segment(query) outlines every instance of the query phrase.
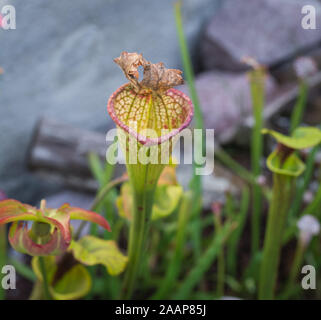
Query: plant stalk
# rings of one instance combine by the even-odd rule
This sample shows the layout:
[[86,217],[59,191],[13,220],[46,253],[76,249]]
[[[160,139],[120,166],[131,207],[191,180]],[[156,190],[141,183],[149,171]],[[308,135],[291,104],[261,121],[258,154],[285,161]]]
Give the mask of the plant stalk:
[[39,256],[39,264],[42,275],[43,281],[43,288],[44,296],[45,300],[51,300],[51,295],[50,295],[48,279],[46,270],[44,258],[41,256]]
[[146,192],[134,192],[134,206],[133,219],[130,227],[129,244],[128,251],[129,263],[126,272],[121,295],[121,299],[130,299],[132,295],[138,273],[139,267],[141,261],[144,248],[144,243],[146,238],[146,234],[148,229],[148,223],[150,219],[152,209],[154,190]]
[[[256,179],[261,173],[261,162],[263,147],[263,138],[261,133],[263,122],[264,93],[264,85],[265,73],[264,69],[259,67],[260,68],[255,69],[249,73],[253,112],[254,124],[252,132],[251,149],[251,159],[252,173]],[[253,184],[253,196],[252,229],[252,238],[251,242],[252,248],[252,257],[254,257],[260,246],[260,230],[261,218],[262,196],[261,188],[257,184]]]
[[[102,188],[98,193],[91,206],[90,211],[96,211],[99,206],[113,188],[122,183],[128,180],[128,176],[123,175],[123,176],[117,178],[111,181]],[[77,239],[79,238],[81,233],[83,229],[86,225],[88,221],[82,221],[76,233],[74,238]]]
[[186,227],[189,215],[189,209],[191,205],[191,195],[187,192],[183,197],[178,214],[178,218],[176,240],[176,245],[174,254],[170,262],[164,279],[156,292],[152,298],[156,300],[160,300],[167,296],[167,295],[172,289],[174,284],[178,277],[182,261],[183,253],[183,249],[186,236]]
[[197,262],[185,277],[183,281],[179,287],[177,292],[173,295],[173,299],[183,300],[188,298],[196,285],[199,284],[204,274],[210,267],[214,262],[227,239],[230,233],[233,229],[233,225],[230,223],[225,223],[222,228],[221,232],[215,234],[212,242],[206,251]]
[[263,254],[260,271],[259,294],[259,299],[267,300],[274,299],[274,291],[277,278],[281,247],[282,247],[282,239],[286,222],[287,215],[290,205],[294,187],[294,178],[289,176],[276,173],[273,174],[273,186],[271,203],[268,214],[268,218],[264,242]]
[[301,215],[311,214],[314,215],[319,219],[321,219],[321,184],[319,181],[319,186],[317,191],[316,192],[313,200],[303,211]]
[[237,226],[231,235],[227,245],[228,250],[227,255],[227,268],[230,274],[232,274],[235,278],[237,269],[237,251],[241,236],[244,229],[245,221],[246,223],[247,214],[249,206],[249,201],[250,195],[248,187],[245,187],[242,193],[242,197],[240,206],[240,210],[235,220],[237,222]]
[[299,238],[297,245],[295,253],[293,262],[291,268],[288,281],[284,291],[284,294],[281,296],[285,299],[286,299],[291,296],[292,293],[295,287],[295,282],[300,270],[300,265],[301,267],[304,257],[304,253],[306,248],[302,241],[301,242]]
[[308,90],[308,86],[305,80],[300,80],[299,87],[299,93],[298,98],[294,107],[291,116],[290,131],[291,135],[294,131],[299,125],[301,123],[304,112],[307,102]]
[[[222,247],[218,255],[217,268],[217,281],[216,294],[218,298],[222,297],[224,294],[225,273],[225,256],[224,247],[222,244]],[[214,218],[214,222],[217,233],[221,233],[222,231],[222,223],[220,215],[216,215]]]
[[[205,149],[204,122],[199,100],[194,79],[194,73],[190,56],[184,32],[181,10],[182,2],[177,0],[174,5],[174,10],[176,26],[183,65],[192,102],[193,102],[195,115],[195,129],[203,129],[202,140],[202,144],[201,148],[197,143],[195,146],[197,154],[206,154]],[[194,257],[196,261],[200,258],[201,252],[201,231],[200,215],[202,208],[202,181],[201,176],[196,174],[196,170],[200,165],[193,161],[193,176],[190,182],[190,187],[193,191],[192,213],[191,217],[193,220],[193,233],[192,233],[194,249]]]
[[313,176],[315,159],[317,153],[320,148],[319,146],[315,146],[310,152],[306,162],[306,168],[303,179],[303,182],[301,186],[297,187],[295,198],[294,198],[290,213],[291,218],[296,218],[300,212],[300,210],[302,205],[302,201],[304,194],[305,190],[306,191]]

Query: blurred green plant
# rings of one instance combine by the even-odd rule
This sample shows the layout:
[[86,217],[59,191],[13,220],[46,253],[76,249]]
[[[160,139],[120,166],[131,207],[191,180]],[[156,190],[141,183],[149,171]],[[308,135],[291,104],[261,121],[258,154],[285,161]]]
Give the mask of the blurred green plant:
[[[53,298],[58,299],[65,297],[72,298],[72,292],[68,290],[67,295],[63,295],[64,292],[59,289],[58,293],[50,287],[52,278],[48,272],[47,263],[49,260],[44,257],[63,255],[69,247],[72,237],[72,231],[70,225],[70,219],[77,219],[89,221],[100,224],[103,228],[110,229],[109,225],[107,221],[96,213],[70,206],[66,204],[57,209],[47,208],[45,200],[42,200],[39,209],[26,204],[23,204],[15,200],[7,199],[0,202],[0,225],[13,222],[10,228],[8,237],[11,245],[17,251],[37,257],[37,268],[33,265],[35,271],[41,285],[39,283],[35,285],[38,297],[44,296],[46,300]],[[79,274],[80,267],[69,275],[68,281],[74,278],[74,282]],[[30,231],[23,221],[32,221],[32,226]],[[59,288],[63,288],[65,284],[59,284]],[[52,263],[56,269],[56,263]],[[25,270],[20,267],[19,270]],[[87,272],[86,269],[82,273]],[[67,286],[70,286],[69,281]]]
[[[177,31],[181,55],[183,63],[183,67],[185,74],[192,102],[193,102],[195,113],[194,119],[195,119],[195,129],[201,129],[203,133],[201,147],[197,144],[193,145],[196,149],[195,153],[205,155],[204,124],[203,117],[195,85],[193,68],[188,48],[185,37],[184,32],[181,10],[182,2],[177,0],[174,5],[174,12],[176,24],[176,31]],[[200,217],[202,209],[202,183],[201,176],[196,174],[199,165],[193,161],[193,176],[190,182],[190,187],[193,197],[191,218],[193,221],[193,235],[194,253],[195,261],[199,259],[201,252],[201,232]]]
[[287,216],[294,193],[295,183],[295,179],[304,171],[305,167],[304,163],[300,160],[294,151],[297,150],[315,146],[321,142],[321,132],[318,128],[308,127],[303,127],[296,129],[290,137],[271,130],[263,129],[262,133],[268,133],[274,137],[278,143],[276,150],[271,153],[267,160],[267,166],[273,173],[273,181],[272,198],[268,214],[268,218],[264,242],[263,255],[261,265],[260,274],[259,291],[258,295],[259,299],[274,299],[275,287],[282,243],[282,239],[287,220]]
[[294,131],[300,124],[302,120],[302,116],[303,116],[307,101],[308,90],[308,86],[305,80],[300,78],[299,83],[299,92],[297,100],[295,104],[291,115],[290,124],[290,133],[291,135]]
[[[266,72],[264,67],[258,64],[253,60],[249,58],[248,63],[252,65],[253,69],[248,73],[249,77],[251,96],[252,94],[252,104],[254,124],[253,124],[251,144],[251,160],[252,172],[256,180],[261,174],[261,162],[263,150],[263,140],[261,132],[263,124],[263,112],[265,96],[264,87],[265,89],[265,84]],[[260,242],[259,244],[260,236],[261,217],[262,207],[262,194],[260,186],[254,183],[253,188],[253,197],[251,233],[252,237],[251,243],[252,253],[252,257],[254,257],[260,248]]]

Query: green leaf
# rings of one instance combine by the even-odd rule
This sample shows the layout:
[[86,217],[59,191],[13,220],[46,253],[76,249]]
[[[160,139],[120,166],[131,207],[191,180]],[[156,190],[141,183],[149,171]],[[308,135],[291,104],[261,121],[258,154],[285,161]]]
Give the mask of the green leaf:
[[13,265],[15,268],[18,274],[19,274],[26,279],[27,279],[32,282],[36,281],[37,278],[35,274],[31,268],[29,266],[15,258],[11,258],[13,257],[9,258],[9,264]]
[[82,263],[89,266],[100,264],[104,265],[110,275],[117,275],[121,273],[125,269],[128,259],[128,258],[121,253],[116,244],[115,241],[109,240],[104,240],[97,238],[93,236],[86,236],[78,241],[72,241],[69,249],[73,252],[75,258]]
[[298,176],[305,170],[305,165],[298,157],[295,153],[293,153],[287,157],[285,161],[282,162],[282,154],[276,150],[275,151],[271,153],[267,159],[267,165],[269,169],[273,172],[280,174],[297,177]]
[[[167,185],[163,184],[157,186],[154,197],[154,202],[152,210],[152,215],[151,219],[155,220],[166,217],[173,213],[177,207],[183,193],[183,188],[178,185]],[[124,183],[121,188],[121,195],[117,198],[116,203],[119,211],[119,215],[129,220],[133,219],[132,218],[133,198],[131,187],[129,183]]]
[[129,220],[133,219],[132,218],[133,202],[133,197],[131,187],[129,183],[123,183],[120,190],[120,195],[116,200],[116,204],[120,216]]
[[107,184],[110,180],[113,174],[114,166],[107,162],[106,163],[105,167],[103,168],[101,161],[99,157],[96,153],[95,153],[90,152],[88,156],[88,160],[89,166],[93,176],[99,183],[100,187],[102,187]]
[[292,136],[286,136],[273,130],[266,129],[262,129],[262,134],[269,134],[273,136],[278,142],[290,148],[295,149],[303,149],[312,147],[319,144],[321,141],[321,131],[319,128],[311,127],[300,127],[293,131]]
[[154,202],[152,212],[152,220],[163,218],[173,213],[177,207],[183,193],[183,188],[180,186],[162,185],[157,187],[154,198]]
[[104,185],[104,170],[102,167],[102,165],[99,156],[95,153],[90,152],[88,156],[88,163],[91,171],[94,178],[99,182],[100,186]]
[[[54,256],[45,256],[47,257],[43,257],[48,280],[49,283],[51,283],[57,270],[56,260]],[[43,278],[39,262],[39,257],[33,257],[31,264],[33,270],[38,280],[39,280],[42,282],[43,282]]]
[[[54,284],[53,283],[54,277],[57,270],[56,258],[53,256],[48,256],[44,258],[45,267],[48,279],[50,292],[53,298],[57,300],[69,300],[78,299],[85,296],[90,290],[92,284],[90,274],[84,266],[77,264],[69,270]],[[34,257],[32,260],[32,268],[37,278],[41,282],[43,282],[42,274],[39,263],[39,257]]]
[[71,300],[78,299],[87,295],[91,288],[92,283],[91,278],[89,273],[85,267],[79,264],[77,264],[68,271],[64,275],[55,285],[50,287],[50,292],[53,297],[57,300]]

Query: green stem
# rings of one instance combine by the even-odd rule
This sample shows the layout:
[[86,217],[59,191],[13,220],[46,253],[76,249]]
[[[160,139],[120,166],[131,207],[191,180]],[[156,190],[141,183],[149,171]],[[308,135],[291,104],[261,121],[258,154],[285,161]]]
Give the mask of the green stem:
[[216,293],[219,298],[223,296],[224,294],[225,273],[225,262],[224,249],[223,247],[220,253],[219,252],[218,261],[217,282],[217,289]]
[[[263,120],[264,94],[264,84],[265,72],[263,68],[260,67],[250,72],[250,86],[251,90],[254,124],[252,132],[251,149],[251,161],[253,177],[257,178],[261,173],[261,162],[263,146],[263,140],[261,132],[262,128]],[[253,187],[253,201],[252,224],[252,239],[251,243],[252,247],[252,256],[254,257],[259,248],[261,216],[261,210],[262,194],[261,189],[256,183]]]
[[313,175],[314,169],[314,167],[315,157],[320,147],[321,146],[316,146],[310,151],[306,164],[306,169],[304,173],[303,182],[301,186],[297,187],[297,189],[296,193],[290,213],[290,217],[294,219],[298,215],[302,205],[302,201],[304,193],[307,189]]
[[274,299],[274,291],[277,278],[281,247],[282,247],[282,239],[287,216],[292,196],[295,178],[275,173],[273,174],[273,186],[271,203],[268,214],[268,218],[264,242],[263,254],[260,271],[259,294],[259,299]]
[[212,242],[209,247],[206,251],[197,262],[195,265],[184,279],[184,280],[180,286],[177,293],[172,297],[175,299],[180,299],[180,300],[188,298],[190,294],[196,285],[199,284],[206,271],[207,271],[214,262],[221,249],[223,245],[227,239],[233,227],[231,223],[225,223],[222,228],[221,232],[215,234]]
[[253,202],[252,223],[252,235],[252,256],[253,258],[258,250],[259,250],[260,246],[260,234],[261,214],[261,191],[259,187],[257,186],[253,186]]
[[304,111],[306,104],[307,101],[308,87],[305,81],[304,80],[300,80],[299,89],[299,95],[296,103],[293,109],[292,115],[291,116],[290,133],[292,134],[293,132],[298,126],[301,122]]
[[[224,248],[222,244],[222,247],[218,255],[217,272],[217,284],[216,293],[217,297],[221,297],[224,295],[225,271],[225,257]],[[216,215],[215,215],[214,219],[215,227],[218,233],[222,233],[222,224],[221,217]]]
[[302,264],[305,248],[305,247],[302,241],[301,242],[300,239],[298,241],[296,250],[295,255],[291,269],[289,279],[289,284],[293,284],[295,281],[300,269],[301,264]]
[[310,214],[314,215],[320,219],[321,217],[321,184],[319,181],[319,187],[312,202],[305,208],[302,214],[303,215]]
[[[184,70],[187,81],[190,94],[194,106],[195,120],[195,129],[203,129],[202,142],[201,148],[197,143],[195,146],[197,154],[205,154],[204,124],[203,117],[198,97],[194,79],[194,74],[191,60],[184,32],[181,11],[181,1],[177,1],[174,6],[174,11],[177,31],[181,54],[182,57]],[[193,168],[194,170],[193,177],[190,183],[191,188],[193,191],[192,213],[193,225],[193,230],[192,237],[193,235],[194,255],[196,261],[199,258],[201,253],[201,231],[200,215],[202,207],[202,185],[201,176],[196,174],[196,170],[200,165],[193,161]]]
[[[184,33],[181,11],[181,1],[177,1],[174,6],[176,25],[179,41],[185,74],[187,81],[191,97],[195,110],[194,109],[195,115],[195,127],[198,129],[204,129],[204,124],[203,117],[198,97],[194,79],[194,74],[190,56]],[[202,147],[205,148],[205,146]]]
[[101,203],[112,189],[118,185],[128,180],[128,177],[126,176],[122,176],[120,177],[115,179],[109,183],[104,186],[98,194],[94,200],[90,209],[90,211],[94,211],[97,210],[97,209]]
[[146,192],[138,192],[134,190],[134,210],[133,219],[130,227],[129,244],[128,252],[129,262],[126,272],[121,295],[121,299],[130,299],[132,295],[134,287],[138,273],[139,266],[142,259],[142,252],[144,248],[144,244],[148,227],[148,223],[150,219],[153,201],[154,190]]
[[305,247],[302,241],[301,242],[299,238],[297,245],[293,262],[291,268],[288,281],[286,287],[282,296],[283,299],[287,299],[292,293],[295,287],[295,282],[300,270],[300,265],[301,267],[302,263],[304,257]]
[[48,279],[46,270],[44,258],[41,256],[39,256],[39,264],[42,275],[43,281],[43,288],[44,296],[45,300],[51,300],[51,295],[50,295]]
[[174,255],[170,261],[165,277],[162,281],[157,291],[151,299],[159,300],[163,299],[172,289],[177,279],[180,270],[180,266],[182,261],[182,250],[184,245],[186,234],[186,227],[188,219],[189,214],[189,210],[191,203],[191,196],[187,193],[183,195],[182,203],[179,210],[178,217],[178,221],[176,239],[176,245]]
[[[111,190],[118,185],[128,180],[128,176],[122,176],[118,178],[105,185],[97,195],[92,204],[90,211],[95,211],[100,205]],[[75,239],[78,239],[83,229],[86,225],[88,221],[83,221],[80,225],[76,233],[75,234]]]
[[269,199],[269,195],[270,191],[268,187],[266,186],[260,186],[258,182],[253,173],[248,170],[231,157],[227,152],[220,148],[215,149],[215,158],[217,158],[223,165],[227,167],[233,171],[241,178],[253,186],[257,186],[261,188],[263,193],[267,200]]
[[215,150],[215,156],[218,160],[237,174],[244,180],[251,184],[257,184],[255,177],[252,172],[249,171],[232,158],[227,152],[220,148],[219,148]]
[[227,256],[227,265],[229,273],[236,277],[237,257],[237,251],[241,236],[244,229],[245,221],[246,223],[247,214],[249,206],[249,200],[250,196],[248,187],[245,187],[242,193],[242,197],[240,207],[240,211],[236,217],[237,226],[231,235],[227,245],[228,249]]
[[9,263],[15,267],[17,273],[26,279],[27,279],[32,282],[36,282],[37,280],[37,276],[36,278],[35,274],[31,268],[24,263],[14,258],[9,258]]
[[143,164],[138,161],[136,164],[131,164],[129,160],[129,156],[126,150],[133,146],[128,143],[129,139],[124,137],[120,139],[120,144],[126,155],[126,167],[133,193],[133,218],[131,222],[128,246],[128,258],[129,258],[120,299],[130,299],[132,295],[137,277],[139,268],[142,258],[143,251],[145,248],[145,241],[153,205],[154,195],[158,180],[161,173],[164,168],[164,164],[160,164],[160,154],[161,148],[157,146],[146,147],[141,145],[137,142],[137,153],[141,152],[141,148],[144,148],[143,151],[155,158],[153,160],[158,159],[158,161],[152,161],[147,164]]
[[34,283],[31,293],[29,297],[29,300],[42,300],[43,298],[43,294],[42,283],[38,280],[37,279]]

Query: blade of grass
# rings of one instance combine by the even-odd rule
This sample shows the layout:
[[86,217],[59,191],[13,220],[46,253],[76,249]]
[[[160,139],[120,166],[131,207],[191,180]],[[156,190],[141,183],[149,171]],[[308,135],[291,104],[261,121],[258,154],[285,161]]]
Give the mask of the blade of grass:
[[306,164],[306,169],[304,173],[302,185],[298,186],[297,188],[295,197],[293,201],[292,207],[290,211],[290,218],[294,218],[298,215],[302,205],[303,196],[308,187],[310,182],[313,175],[314,169],[315,157],[320,147],[321,146],[315,146],[310,152],[307,159]]
[[[225,252],[223,244],[218,254],[217,269],[217,273],[216,292],[216,296],[217,298],[221,298],[224,294],[225,276]],[[214,212],[214,221],[215,229],[217,233],[221,233],[222,231],[222,226],[223,228],[221,213],[220,211],[216,211],[218,212]]]
[[90,152],[88,156],[88,164],[91,172],[93,176],[98,182],[100,186],[104,185],[105,184],[104,171],[99,157],[97,154]]
[[302,120],[303,113],[306,106],[308,91],[308,86],[304,80],[301,80],[299,84],[299,94],[291,115],[290,130],[290,134],[292,134],[294,130],[298,127]]
[[177,292],[173,295],[173,299],[178,299],[180,300],[189,298],[193,290],[201,281],[204,276],[205,272],[207,272],[217,257],[233,226],[232,223],[226,223],[222,228],[221,233],[215,233],[212,243],[206,251],[197,262],[193,268],[187,275],[184,280],[179,287]]
[[[175,2],[175,17],[177,30],[179,41],[185,74],[187,80],[190,93],[191,97],[195,110],[194,109],[195,125],[197,129],[203,129],[204,127],[203,117],[198,97],[195,85],[194,78],[194,74],[190,57],[184,34],[181,12],[181,1]],[[203,144],[203,148],[205,147]]]
[[[104,176],[104,171],[102,167],[101,162],[97,154],[93,153],[89,153],[88,158],[88,163],[92,174],[96,181],[98,181],[99,185],[99,191],[104,183],[104,179],[103,174]],[[97,236],[98,228],[99,227],[95,224],[91,224],[90,229],[90,234],[96,236]],[[99,206],[98,211],[100,211],[100,207]]]
[[[98,194],[104,186],[106,186],[111,179],[113,174],[114,166],[106,162],[105,168],[103,168],[101,161],[98,155],[94,153],[89,153],[88,158],[89,167],[94,178],[98,181],[99,185]],[[109,221],[112,226],[113,222],[113,207],[112,202],[113,198],[112,189],[106,197],[101,204],[97,209],[99,213],[102,209],[103,206],[105,210],[105,216]],[[91,225],[90,233],[97,237],[98,227],[95,223]],[[107,237],[110,237],[109,231],[108,233]]]
[[304,259],[305,247],[302,243],[301,241],[298,241],[293,261],[291,267],[289,276],[287,280],[287,283],[285,287],[281,296],[282,299],[289,299],[296,285],[296,280],[300,272],[300,268]]
[[244,271],[242,277],[242,281],[245,285],[247,283],[251,283],[252,290],[250,290],[252,295],[253,294],[254,294],[256,290],[256,283],[258,282],[259,274],[259,269],[262,259],[262,251],[258,251],[255,256],[251,259],[249,264]]
[[[263,138],[261,133],[263,122],[264,93],[264,88],[265,70],[259,66],[249,73],[251,94],[252,98],[252,103],[254,122],[252,133],[251,146],[251,162],[253,175],[257,178],[261,173],[261,161],[263,149]],[[259,249],[260,231],[261,218],[262,196],[261,188],[256,183],[253,187],[253,197],[252,220],[252,237],[251,242],[253,258]]]
[[[128,180],[128,177],[127,177],[123,175],[115,179],[110,182],[99,192],[98,193],[95,198],[91,206],[90,211],[96,211],[97,209],[105,198],[108,193],[115,187],[120,184]],[[74,239],[79,239],[79,235],[80,236],[83,229],[86,225],[88,221],[82,221],[82,222],[75,233]]]
[[215,149],[215,158],[217,158],[223,165],[227,167],[233,171],[241,178],[251,185],[256,185],[260,187],[261,187],[263,193],[266,199],[269,200],[270,196],[270,191],[269,187],[265,186],[260,186],[257,180],[251,171],[248,170],[231,157],[227,152],[220,148]]
[[183,254],[183,247],[185,242],[186,232],[186,226],[188,219],[189,214],[189,209],[191,205],[191,194],[187,193],[183,195],[183,197],[178,214],[178,222],[176,238],[176,244],[174,254],[170,261],[165,277],[157,291],[151,298],[157,300],[164,299],[172,289],[176,281],[178,276],[181,269],[181,265]]
[[215,149],[215,158],[217,158],[222,164],[226,166],[233,171],[244,180],[249,183],[251,184],[255,184],[256,182],[255,176],[254,176],[252,172],[249,171],[232,158],[227,152],[220,148]]
[[310,214],[315,216],[319,219],[321,219],[321,184],[320,182],[319,187],[312,202],[308,205],[302,213],[302,215]]
[[40,256],[39,259],[39,264],[42,275],[43,280],[42,283],[44,295],[44,299],[47,300],[52,300],[51,294],[50,294],[48,278],[47,273],[44,257],[42,256]]
[[234,221],[235,216],[236,212],[236,204],[234,200],[235,200],[233,196],[230,192],[226,192],[225,196],[226,200],[224,208],[225,214],[226,212],[226,217],[230,219],[232,221]]
[[25,264],[16,259],[12,258],[9,258],[9,263],[14,266],[18,274],[19,274],[28,280],[32,282],[38,281],[37,280],[37,278],[35,274],[32,269]]
[[[88,160],[89,164],[92,174],[99,184],[98,195],[108,186],[114,172],[114,166],[107,162],[104,168],[98,155],[94,153],[89,153]],[[100,204],[101,205],[97,205],[96,211],[100,212],[103,211],[106,218],[109,222],[112,227],[113,232],[104,231],[104,239],[109,240],[114,239],[113,236],[115,235],[114,230],[114,223],[115,213],[113,204],[117,195],[117,194],[114,188],[111,188],[105,195]],[[109,276],[103,277],[104,286],[103,284],[104,291],[109,293],[112,298],[115,298],[119,294],[120,286],[120,280],[108,275]],[[98,226],[95,224],[91,224],[90,234],[96,236],[98,235]],[[97,278],[97,267],[89,268],[92,278]],[[92,298],[95,292],[92,290],[88,297]]]
[[[181,1],[179,1],[174,4],[174,10],[176,25],[183,65],[184,70],[187,81],[190,94],[194,107],[194,113],[195,129],[202,129],[204,134],[204,126],[203,118],[194,80],[194,74],[190,57],[184,33],[181,11]],[[200,214],[202,207],[202,185],[201,176],[196,174],[196,169],[200,166],[193,161],[193,169],[194,167],[193,177],[190,183],[190,187],[193,191],[192,213],[193,221],[193,239],[195,259],[198,259],[201,253],[201,235]],[[199,145],[195,145],[197,154],[205,154],[205,150],[204,135],[202,136],[202,149]]]
[[237,223],[237,227],[235,229],[231,234],[229,240],[227,244],[227,266],[229,273],[236,277],[237,255],[237,250],[240,240],[245,224],[249,207],[250,195],[249,190],[246,186],[245,189],[243,189],[241,202],[240,207],[240,211],[237,216],[235,222]]

